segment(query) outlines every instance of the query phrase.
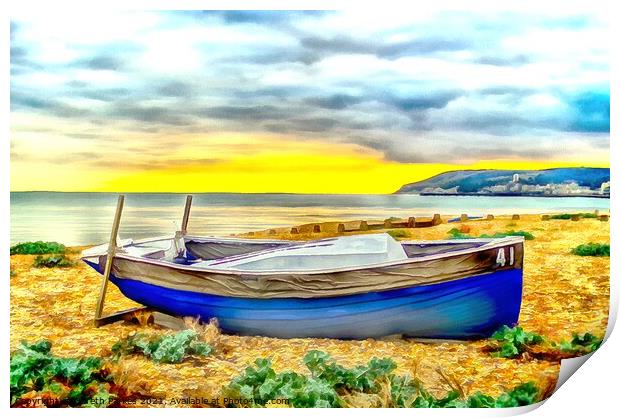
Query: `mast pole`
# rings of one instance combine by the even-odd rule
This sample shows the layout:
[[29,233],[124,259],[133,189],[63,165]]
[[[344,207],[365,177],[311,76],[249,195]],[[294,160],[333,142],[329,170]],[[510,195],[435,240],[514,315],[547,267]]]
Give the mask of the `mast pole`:
[[185,205],[183,217],[182,221],[181,232],[184,236],[187,232],[187,227],[189,219],[190,211],[192,203],[193,197],[192,195],[187,195]]

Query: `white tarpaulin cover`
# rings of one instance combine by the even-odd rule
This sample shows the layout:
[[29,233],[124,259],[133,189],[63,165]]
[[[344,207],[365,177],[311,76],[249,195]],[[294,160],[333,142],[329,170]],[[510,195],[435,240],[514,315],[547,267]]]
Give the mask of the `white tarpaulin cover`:
[[227,270],[286,271],[291,272],[356,267],[392,261],[406,260],[407,256],[402,246],[388,234],[372,234],[334,238],[315,241],[302,244],[267,250],[215,260],[204,261],[194,264],[195,267],[207,267],[211,270]]

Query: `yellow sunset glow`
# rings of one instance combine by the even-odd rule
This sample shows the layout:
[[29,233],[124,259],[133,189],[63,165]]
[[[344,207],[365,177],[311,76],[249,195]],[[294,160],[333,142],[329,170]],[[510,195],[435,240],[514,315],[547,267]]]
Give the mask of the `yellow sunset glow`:
[[[42,162],[17,160],[11,163],[11,185],[13,191],[40,190],[122,192],[242,192],[251,193],[274,192],[305,193],[366,193],[371,194],[392,193],[404,184],[425,179],[445,171],[467,169],[539,169],[557,167],[586,166],[605,167],[605,161],[525,161],[521,160],[491,161],[482,160],[468,165],[446,164],[402,163],[385,160],[380,152],[349,144],[337,144],[315,140],[294,140],[290,138],[229,134],[205,139],[198,137],[173,138],[184,146],[172,147],[166,156],[149,157],[136,152],[105,150],[101,152],[117,160],[114,165],[101,166],[86,159],[63,164],[61,152]],[[135,137],[132,142],[138,147],[144,142]]]

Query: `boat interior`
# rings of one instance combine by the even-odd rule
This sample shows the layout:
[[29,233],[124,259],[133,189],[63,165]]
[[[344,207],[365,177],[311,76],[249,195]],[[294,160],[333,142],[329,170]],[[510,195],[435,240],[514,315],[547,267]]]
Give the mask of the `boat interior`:
[[[118,253],[123,253],[131,256],[199,267],[260,270],[334,268],[403,260],[478,248],[488,244],[490,240],[409,241],[397,241],[387,234],[371,234],[330,238],[312,241],[257,240],[249,239],[187,236],[177,234],[174,238],[162,238],[140,241],[125,240],[116,244],[120,247]],[[84,251],[82,257],[105,253],[107,244]]]

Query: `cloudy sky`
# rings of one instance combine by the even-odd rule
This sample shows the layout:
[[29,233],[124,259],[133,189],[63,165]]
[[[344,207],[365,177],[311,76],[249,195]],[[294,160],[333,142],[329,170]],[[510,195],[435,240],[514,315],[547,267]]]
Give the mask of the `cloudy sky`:
[[559,166],[609,166],[609,33],[604,13],[595,13],[582,1],[582,9],[572,7],[516,10],[488,8],[478,12],[424,6],[413,13],[400,11],[170,11],[12,16],[11,25],[11,189],[17,190],[195,191],[389,193],[406,183],[454,168],[537,168]]

